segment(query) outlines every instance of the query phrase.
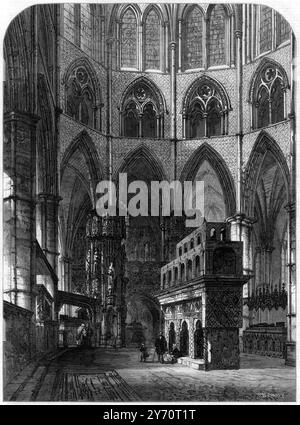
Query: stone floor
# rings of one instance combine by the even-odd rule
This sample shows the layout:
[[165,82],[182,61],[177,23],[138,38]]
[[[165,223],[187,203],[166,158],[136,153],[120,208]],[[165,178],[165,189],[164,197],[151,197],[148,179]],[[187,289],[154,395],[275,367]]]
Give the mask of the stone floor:
[[241,368],[237,370],[213,371],[208,372],[194,370],[178,364],[166,364],[162,365],[151,355],[146,363],[139,362],[139,352],[129,349],[115,350],[91,349],[81,349],[75,348],[67,351],[51,361],[38,364],[28,368],[4,389],[4,400],[13,402],[44,401],[58,402],[62,401],[77,402],[147,402],[151,401],[164,402],[217,402],[221,401],[272,402],[295,402],[296,392],[295,368],[285,366],[283,360],[279,359],[242,354],[241,359]]

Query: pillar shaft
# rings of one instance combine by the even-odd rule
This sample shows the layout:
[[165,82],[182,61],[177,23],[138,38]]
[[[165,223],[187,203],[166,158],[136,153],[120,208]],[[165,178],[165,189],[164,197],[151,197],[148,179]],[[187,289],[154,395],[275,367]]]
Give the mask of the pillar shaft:
[[36,134],[37,117],[24,113],[11,112],[4,115],[4,123],[5,127],[4,154],[4,283],[4,299],[26,309],[33,311],[35,307],[33,301],[33,291],[35,280],[35,250],[34,246],[35,236],[35,176]]

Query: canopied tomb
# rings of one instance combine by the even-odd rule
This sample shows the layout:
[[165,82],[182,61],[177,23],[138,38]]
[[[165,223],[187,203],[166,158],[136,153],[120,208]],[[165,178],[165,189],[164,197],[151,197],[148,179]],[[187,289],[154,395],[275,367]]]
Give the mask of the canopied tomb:
[[179,361],[196,368],[208,370],[215,369],[239,369],[239,329],[242,325],[242,288],[249,278],[243,275],[242,255],[243,243],[229,240],[229,230],[226,223],[216,223],[204,221],[203,225],[178,243],[176,249],[176,258],[161,269],[161,290],[158,297],[164,317],[164,332],[170,349],[175,343],[182,356]]

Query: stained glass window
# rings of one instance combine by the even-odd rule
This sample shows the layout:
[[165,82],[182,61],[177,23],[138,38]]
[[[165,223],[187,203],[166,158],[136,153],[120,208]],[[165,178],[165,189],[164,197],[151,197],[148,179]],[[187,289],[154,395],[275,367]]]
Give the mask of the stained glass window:
[[185,30],[184,60],[185,69],[199,68],[202,67],[203,61],[202,55],[203,55],[202,49],[203,31],[203,17],[201,11],[195,6],[189,13],[186,19]]
[[121,29],[121,63],[122,67],[135,68],[137,67],[137,24],[135,15],[132,9],[127,9],[123,16],[122,20]]
[[272,9],[266,6],[261,6],[260,11],[260,26],[259,30],[260,38],[260,53],[266,52],[272,49]]
[[64,6],[64,36],[70,41],[74,43],[75,43],[75,5],[70,3],[65,3]]
[[276,26],[277,40],[277,45],[279,45],[285,41],[286,41],[289,39],[290,35],[290,26],[286,20],[279,14],[277,14]]
[[224,65],[226,63],[225,46],[225,40],[226,18],[225,8],[221,5],[215,5],[212,10],[210,15],[209,26],[209,44],[208,49],[209,61],[209,65],[212,66]]
[[159,17],[155,10],[152,9],[148,14],[145,23],[145,35],[144,40],[145,44],[144,49],[145,47],[145,69],[160,69],[160,22]]
[[80,31],[81,47],[87,54],[91,54],[92,50],[92,17],[91,13],[90,6],[89,4],[81,4],[80,23]]

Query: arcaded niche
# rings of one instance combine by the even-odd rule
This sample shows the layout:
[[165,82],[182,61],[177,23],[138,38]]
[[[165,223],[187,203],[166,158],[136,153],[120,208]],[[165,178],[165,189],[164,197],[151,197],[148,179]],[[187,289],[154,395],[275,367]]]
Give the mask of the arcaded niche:
[[198,369],[238,369],[240,364],[239,335],[239,330],[242,326],[243,292],[243,285],[249,280],[249,276],[243,275],[243,242],[230,241],[228,224],[224,223],[204,222],[202,226],[178,243],[176,249],[176,258],[161,269],[161,290],[158,296],[164,318],[164,328],[169,350],[173,351],[174,343],[180,352],[179,362]]

